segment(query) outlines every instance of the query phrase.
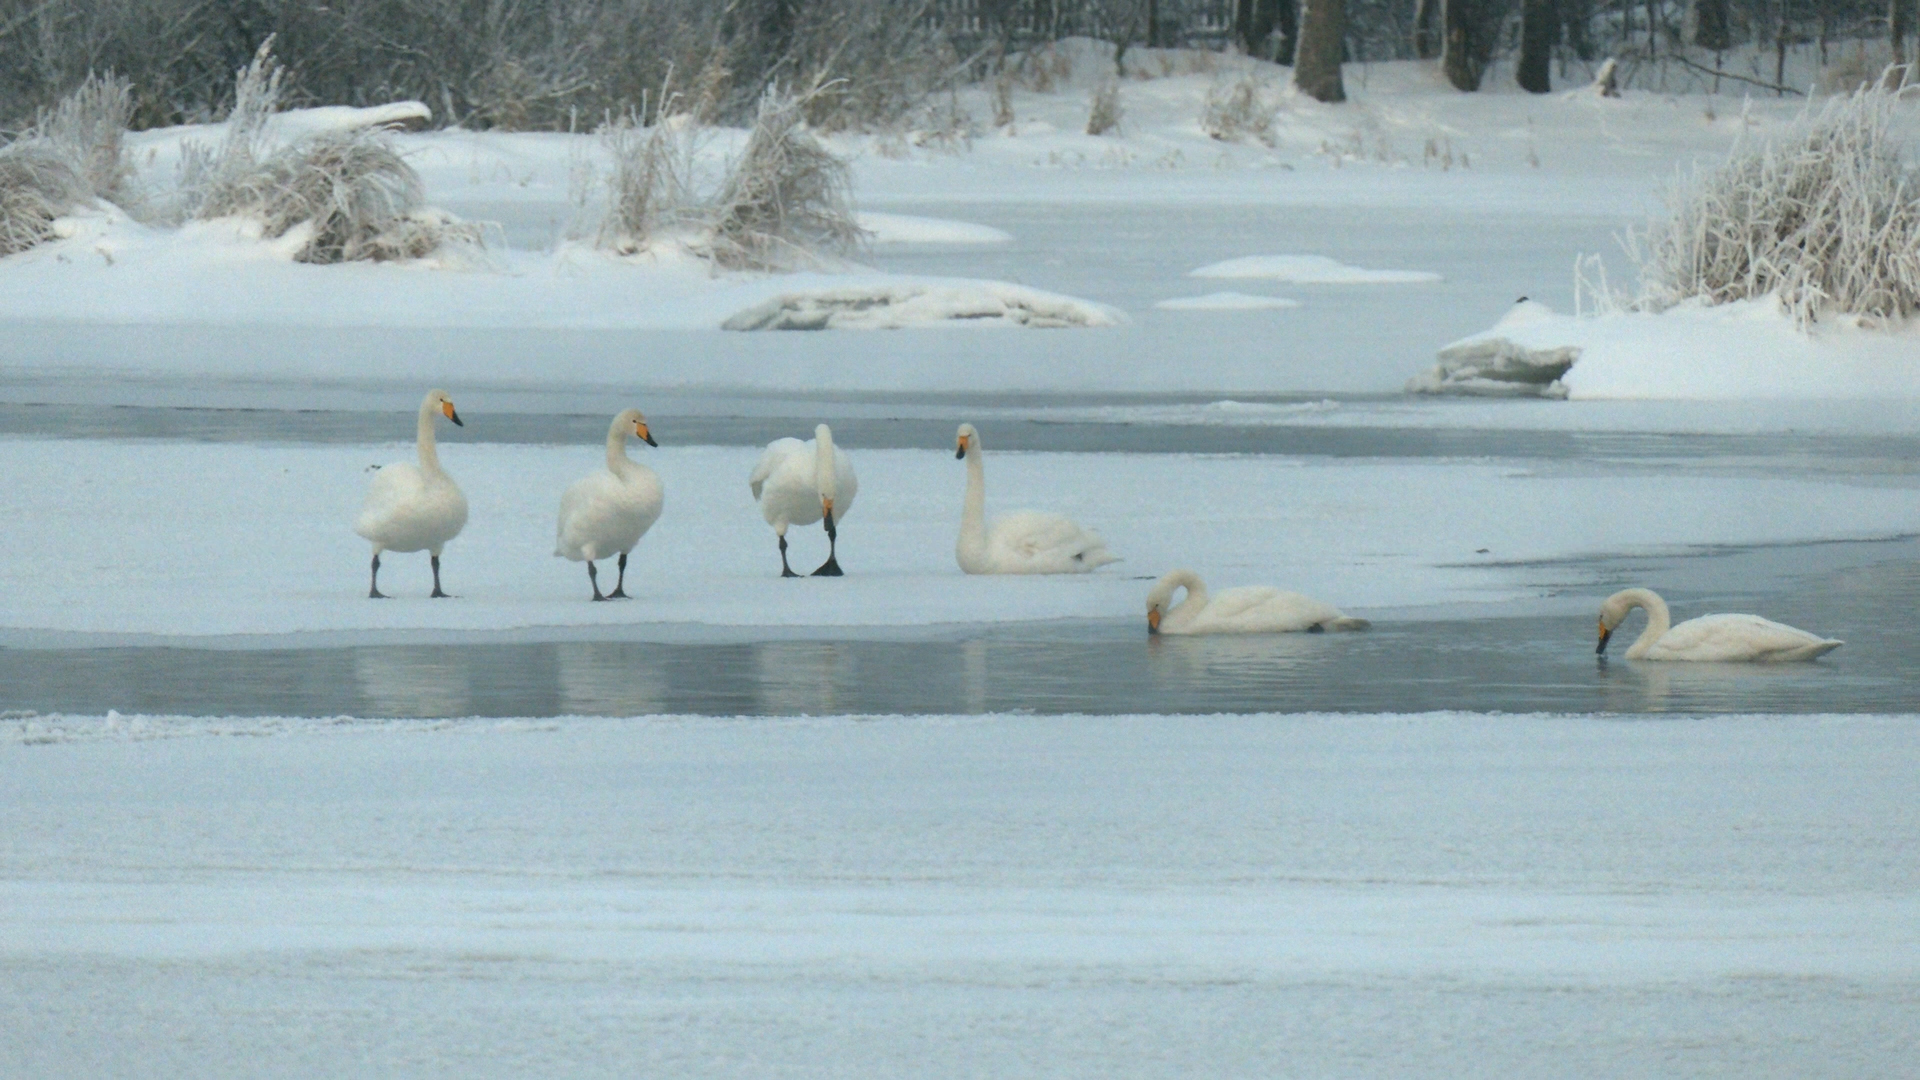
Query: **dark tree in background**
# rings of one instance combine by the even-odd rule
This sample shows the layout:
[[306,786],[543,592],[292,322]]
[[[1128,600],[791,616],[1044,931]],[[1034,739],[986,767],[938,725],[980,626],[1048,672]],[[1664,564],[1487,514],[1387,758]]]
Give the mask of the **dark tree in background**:
[[1459,90],[1467,92],[1477,91],[1496,42],[1500,13],[1492,10],[1501,7],[1500,0],[1444,0],[1444,23],[1445,31],[1442,66],[1449,83]]
[[1340,102],[1345,100],[1341,66],[1345,46],[1346,26],[1344,0],[1302,0],[1300,16],[1300,39],[1294,67],[1294,83],[1301,91],[1322,102]]
[[1550,72],[1553,46],[1557,43],[1560,22],[1555,0],[1522,0],[1521,50],[1516,70],[1516,79],[1521,88],[1531,93],[1543,94],[1551,91]]
[[1728,0],[1695,0],[1695,44],[1702,48],[1722,52],[1730,46]]
[[1440,25],[1442,18],[1440,13],[1443,6],[1443,0],[1416,0],[1416,10],[1414,24],[1413,55],[1418,59],[1432,59],[1441,55],[1443,36]]
[[[1235,0],[1235,33],[1244,53],[1283,64],[1292,64],[1296,42],[1296,0]],[[1277,41],[1270,40],[1277,30],[1280,36]]]

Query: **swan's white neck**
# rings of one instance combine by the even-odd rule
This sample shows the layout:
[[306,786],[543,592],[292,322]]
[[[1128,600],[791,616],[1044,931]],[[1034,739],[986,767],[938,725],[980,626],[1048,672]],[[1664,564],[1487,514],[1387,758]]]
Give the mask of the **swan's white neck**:
[[624,476],[627,468],[635,465],[626,452],[627,439],[632,429],[632,422],[622,417],[616,417],[609,429],[606,443],[607,468],[616,476]]
[[958,545],[958,551],[963,567],[972,562],[983,561],[987,545],[986,538],[984,502],[984,474],[979,439],[976,433],[967,439],[965,456],[968,474]]
[[834,461],[835,450],[830,429],[825,425],[819,425],[816,429],[815,485],[817,493],[824,500],[831,500],[837,497],[837,472]]
[[1669,609],[1662,597],[1650,590],[1642,588],[1633,588],[1618,594],[1629,610],[1638,606],[1647,612],[1649,623],[1625,654],[1628,659],[1639,659],[1644,657],[1656,641],[1666,634],[1671,626]]
[[[1162,577],[1156,584],[1149,596],[1149,605],[1162,607],[1162,620],[1179,622],[1190,618],[1206,607],[1210,599],[1205,584],[1193,570],[1175,570]],[[1187,591],[1179,604],[1169,607],[1168,603],[1176,591],[1183,588]],[[1181,613],[1178,619],[1174,618],[1177,613]]]
[[443,472],[437,454],[437,447],[434,422],[434,415],[438,405],[430,396],[421,406],[418,415],[416,444],[420,466],[423,472],[434,474]]

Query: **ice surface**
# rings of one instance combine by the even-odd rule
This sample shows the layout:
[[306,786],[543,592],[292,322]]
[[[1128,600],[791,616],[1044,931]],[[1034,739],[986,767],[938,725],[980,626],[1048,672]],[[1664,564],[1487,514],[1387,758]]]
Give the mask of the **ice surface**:
[[1208,311],[1260,310],[1294,308],[1300,306],[1299,301],[1284,297],[1251,295],[1237,292],[1227,291],[1188,297],[1170,298],[1156,302],[1154,306],[1163,310]]
[[1059,328],[1114,326],[1126,320],[1117,309],[1051,293],[996,282],[906,283],[879,282],[862,286],[838,286],[803,292],[785,292],[728,317],[720,328],[735,331],[780,330],[884,329],[936,326]]
[[921,244],[997,244],[1010,242],[1013,236],[1003,230],[973,223],[873,211],[863,211],[858,214],[858,224],[870,234],[870,242],[878,244],[916,243]]
[[1441,275],[1426,271],[1369,269],[1348,265],[1322,255],[1260,255],[1236,258],[1206,265],[1192,271],[1190,276],[1206,278],[1243,279],[1269,279],[1291,283],[1333,285],[1430,283],[1441,280]]
[[1920,814],[1910,793],[1920,754],[1913,717],[1734,717],[1635,722],[1580,716],[1038,717],[383,723],[51,718],[33,722],[77,741],[1,744],[0,1072],[19,1076],[258,1075],[262,1062],[296,1062],[304,1075],[358,1075],[374,1060],[430,1076],[645,1075],[1015,1075],[1045,1063],[1051,1075],[1566,1075],[1891,1076],[1911,1054],[1920,896]]
[[[1073,618],[1138,618],[1149,581],[1176,565],[1197,568],[1215,588],[1262,583],[1303,591],[1363,616],[1369,608],[1520,601],[1537,595],[1523,568],[1527,560],[1679,550],[1694,546],[1900,536],[1920,517],[1920,492],[1842,476],[1718,476],[1712,470],[1600,473],[1579,462],[1531,467],[1500,463],[1139,454],[988,453],[988,514],[1035,508],[1065,514],[1101,533],[1124,562],[1086,576],[1011,579],[962,575],[953,555],[966,472],[947,449],[875,451],[849,445],[863,481],[859,506],[841,523],[839,553],[847,578],[779,581],[775,543],[746,490],[756,447],[675,447],[671,428],[654,425],[661,447],[636,453],[663,478],[666,510],[629,562],[630,603],[591,604],[582,567],[550,555],[559,492],[602,462],[599,447],[441,443],[440,458],[471,501],[470,524],[443,554],[443,580],[458,600],[430,601],[424,557],[392,555],[383,560],[382,587],[398,600],[366,600],[368,546],[347,528],[363,497],[370,465],[412,457],[411,444],[313,447],[0,439],[0,628],[128,635],[264,634],[365,628],[475,630],[624,623],[730,626],[893,626]],[[825,535],[810,528],[790,533],[794,566],[805,570],[825,558]],[[455,395],[470,433],[485,425],[485,402]]]

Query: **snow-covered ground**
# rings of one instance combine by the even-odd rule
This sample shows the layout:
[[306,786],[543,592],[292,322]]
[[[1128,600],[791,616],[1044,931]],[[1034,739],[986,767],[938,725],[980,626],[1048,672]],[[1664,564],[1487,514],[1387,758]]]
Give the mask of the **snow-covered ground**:
[[[1086,576],[968,578],[953,561],[964,473],[948,449],[851,451],[861,478],[858,499],[842,522],[839,551],[846,579],[780,581],[775,543],[745,485],[759,452],[751,447],[673,447],[671,429],[655,427],[663,447],[636,449],[665,483],[666,511],[629,563],[631,604],[591,604],[582,566],[552,556],[557,494],[575,477],[603,467],[599,448],[442,443],[440,457],[471,499],[471,521],[443,556],[444,583],[459,599],[428,602],[425,556],[389,555],[382,564],[387,603],[365,599],[368,545],[349,530],[373,464],[411,457],[412,446],[245,446],[171,442],[8,439],[0,449],[0,629],[116,635],[232,635],[373,629],[493,630],[573,625],[886,626],[1139,616],[1148,580],[1179,566],[1198,568],[1215,586],[1273,583],[1358,611],[1499,604],[1538,599],[1525,564],[1541,560],[1674,552],[1691,548],[1911,535],[1920,519],[1920,489],[1891,477],[1724,475],[1724,466],[1674,470],[1645,466],[1182,455],[987,452],[988,512],[1038,508],[1065,513],[1102,533],[1123,562]],[[825,536],[817,528],[794,531],[792,561],[802,571],[825,558]],[[470,430],[485,424],[484,414],[464,408]]]
[[43,720],[44,742],[0,745],[7,781],[0,821],[0,1073],[22,1076],[246,1075],[919,1076],[1890,1076],[1911,1056],[1920,916],[1914,776],[1920,749],[1913,718],[1739,717],[1669,721],[1438,714],[1409,716],[1029,717],[399,723]]

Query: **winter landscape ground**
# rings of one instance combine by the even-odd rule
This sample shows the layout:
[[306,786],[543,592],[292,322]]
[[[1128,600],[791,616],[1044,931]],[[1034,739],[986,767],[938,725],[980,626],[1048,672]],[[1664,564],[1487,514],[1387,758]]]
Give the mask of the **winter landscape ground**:
[[[1675,175],[1791,126],[1801,105],[1769,96],[1452,93],[1426,64],[1350,65],[1344,106],[1282,95],[1269,141],[1210,139],[1197,121],[1219,72],[1169,57],[1164,76],[1123,82],[1119,134],[1082,135],[1097,64],[1014,96],[1014,124],[970,134],[835,135],[870,242],[852,261],[789,274],[722,271],[676,247],[619,257],[573,238],[594,136],[443,130],[394,135],[436,207],[489,225],[485,250],[452,260],[312,266],[239,220],[155,227],[107,206],[63,220],[60,238],[0,262],[0,1072],[26,1076],[252,1075],[1895,1076],[1920,1052],[1912,600],[1920,597],[1920,339],[1910,327],[1829,321],[1805,333],[1767,303],[1596,314],[1575,259],[1597,253],[1618,290],[1635,284],[1613,237],[1656,214]],[[388,556],[385,604],[366,600],[366,544],[349,529],[373,465],[408,458],[414,410],[429,385],[449,390],[466,426],[441,428],[440,454],[473,506],[442,567],[453,600],[430,601],[424,556]],[[581,567],[550,554],[559,490],[599,465],[607,419],[629,404],[647,411],[667,507],[629,565],[631,603],[592,604]],[[1849,642],[1797,671],[1592,659],[1597,604],[1629,584],[1662,589],[1681,615],[1754,610]],[[745,482],[763,444],[825,420],[858,463],[861,492],[839,531],[843,579],[788,582]],[[959,421],[983,432],[989,510],[1053,509],[1099,531],[1123,561],[1084,577],[968,578],[952,556],[966,469],[952,455]],[[1179,565],[1226,585],[1296,588],[1374,621],[1377,634],[1146,643],[1142,601],[1153,578]],[[1577,346],[1561,399],[1408,394],[1446,347],[1480,334],[1532,352]],[[164,188],[195,128],[131,135],[139,184]],[[280,138],[343,121],[320,111],[283,115]],[[818,527],[793,532],[796,567],[825,557]],[[703,146],[716,161],[743,137],[715,129]],[[988,117],[986,87],[953,102]]]

